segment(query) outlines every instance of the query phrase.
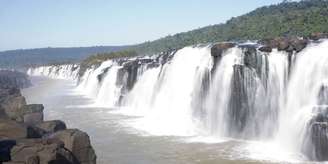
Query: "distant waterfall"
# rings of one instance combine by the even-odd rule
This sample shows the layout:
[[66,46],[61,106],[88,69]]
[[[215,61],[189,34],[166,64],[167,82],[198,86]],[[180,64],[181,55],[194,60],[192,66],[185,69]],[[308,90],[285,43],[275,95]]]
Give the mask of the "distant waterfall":
[[257,45],[249,44],[240,44],[223,52],[219,58],[211,57],[211,46],[204,46],[186,47],[177,51],[145,57],[116,59],[104,62],[99,67],[89,68],[80,79],[78,88],[87,95],[95,99],[95,105],[103,107],[117,108],[122,112],[126,114],[141,116],[141,120],[136,126],[151,133],[162,135],[192,135],[203,134],[221,137],[228,137],[255,140],[275,140],[286,148],[304,155],[306,159],[317,160],[327,160],[322,154],[328,153],[328,148],[320,146],[323,141],[328,143],[327,132],[324,128],[328,121],[328,83],[328,40],[310,44],[307,48],[298,53],[279,51],[275,49],[271,53],[259,51]]
[[50,78],[59,79],[71,79],[73,80],[78,78],[79,66],[79,65],[72,64],[69,64],[65,65],[60,65],[46,66],[32,67],[27,70],[27,74],[31,76],[45,76]]

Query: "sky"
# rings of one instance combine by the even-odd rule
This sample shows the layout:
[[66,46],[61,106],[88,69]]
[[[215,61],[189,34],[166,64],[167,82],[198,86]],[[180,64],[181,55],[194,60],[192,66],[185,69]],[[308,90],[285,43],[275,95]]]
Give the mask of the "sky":
[[0,0],[0,51],[14,49],[38,48],[47,47],[75,47],[88,46],[111,45],[129,45],[153,40],[180,32],[183,32],[213,24],[223,23],[232,17],[241,15],[265,5],[276,4],[283,0]]

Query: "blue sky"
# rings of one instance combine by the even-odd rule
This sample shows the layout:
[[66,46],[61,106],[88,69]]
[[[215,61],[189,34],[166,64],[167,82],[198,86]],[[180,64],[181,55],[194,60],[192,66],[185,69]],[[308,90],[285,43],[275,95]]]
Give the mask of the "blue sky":
[[274,4],[281,2],[282,0],[212,0],[105,0],[0,0],[0,50],[27,48],[52,47],[68,47],[102,45],[122,45],[140,43],[145,41],[157,39],[168,35],[186,31],[212,24],[222,23],[232,17],[244,14],[260,6]]

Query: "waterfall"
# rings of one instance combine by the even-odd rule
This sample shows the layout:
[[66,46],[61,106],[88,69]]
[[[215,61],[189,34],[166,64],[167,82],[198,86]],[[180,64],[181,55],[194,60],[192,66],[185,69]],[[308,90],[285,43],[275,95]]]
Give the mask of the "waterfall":
[[78,88],[90,97],[94,98],[96,106],[115,108],[117,112],[138,116],[139,119],[132,123],[132,126],[156,135],[180,135],[184,136],[199,135],[208,135],[218,137],[225,137],[252,140],[272,141],[282,147],[298,154],[309,160],[327,160],[324,154],[328,152],[328,132],[326,128],[328,124],[328,67],[327,63],[328,41],[321,41],[309,44],[302,52],[286,52],[275,49],[271,52],[259,52],[257,44],[239,44],[222,52],[219,57],[211,57],[211,46],[202,46],[186,47],[176,51],[149,56],[132,58],[115,59],[104,62],[98,67],[89,68],[80,79]]
[[73,64],[69,64],[65,65],[56,65],[48,66],[32,67],[27,70],[27,74],[31,76],[45,76],[50,78],[59,79],[69,79],[73,80],[77,79],[79,70],[79,65]]
[[[289,81],[286,96],[286,102],[280,113],[280,127],[277,135],[277,139],[288,148],[295,151],[300,151],[307,155],[308,158],[312,159],[327,160],[327,156],[324,158],[319,155],[323,155],[315,151],[320,151],[318,146],[326,146],[325,148],[321,148],[327,150],[327,143],[322,142],[328,138],[320,138],[320,136],[311,136],[314,135],[311,131],[313,125],[318,126],[318,128],[325,128],[327,117],[327,111],[326,106],[327,102],[319,102],[319,98],[325,98],[319,95],[321,89],[328,84],[328,58],[327,54],[328,50],[328,41],[324,41],[323,43],[309,45],[307,48],[297,55],[297,59]],[[321,115],[322,119],[317,119],[318,115]],[[319,145],[312,145],[319,141]],[[323,89],[323,93],[327,92],[327,90]],[[322,131],[318,131],[318,133],[322,133]],[[328,133],[322,134],[326,136]],[[308,145],[305,148],[304,145]]]

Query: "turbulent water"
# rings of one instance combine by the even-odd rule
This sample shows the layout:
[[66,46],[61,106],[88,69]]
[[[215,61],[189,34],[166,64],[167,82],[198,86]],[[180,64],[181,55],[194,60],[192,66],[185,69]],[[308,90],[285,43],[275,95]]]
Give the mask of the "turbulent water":
[[[290,53],[274,50],[270,53],[261,52],[257,50],[256,45],[239,45],[224,52],[218,59],[211,56],[211,46],[202,46],[186,47],[177,51],[146,57],[112,60],[104,62],[98,67],[89,68],[78,81],[77,92],[85,95],[94,101],[88,107],[111,108],[110,113],[121,114],[137,117],[132,121],[128,121],[128,125],[138,130],[154,136],[174,136],[195,137],[197,141],[206,142],[208,138],[220,140],[240,140],[257,143],[250,146],[249,157],[261,160],[286,161],[286,162],[316,160],[326,160],[322,156],[328,148],[319,148],[325,138],[325,124],[328,100],[328,41],[323,41],[309,44],[305,49],[298,53]],[[51,77],[55,75],[61,78],[77,79],[77,72],[72,68],[55,69],[55,73],[51,73],[52,68],[41,68],[28,71],[33,75],[46,75]],[[56,74],[62,70],[67,70]]]

